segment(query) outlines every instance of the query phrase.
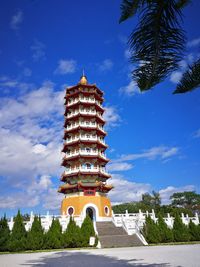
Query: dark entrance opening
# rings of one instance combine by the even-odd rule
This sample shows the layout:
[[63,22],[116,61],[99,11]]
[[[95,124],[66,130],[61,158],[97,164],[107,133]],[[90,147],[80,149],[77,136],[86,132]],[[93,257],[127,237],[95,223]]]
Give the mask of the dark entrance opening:
[[87,215],[91,218],[92,222],[94,220],[94,216],[92,208],[87,208],[86,211],[86,215]]

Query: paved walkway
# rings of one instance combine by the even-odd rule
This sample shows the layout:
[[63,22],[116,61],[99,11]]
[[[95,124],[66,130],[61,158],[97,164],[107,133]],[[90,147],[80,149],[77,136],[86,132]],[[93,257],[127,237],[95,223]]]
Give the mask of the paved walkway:
[[52,266],[65,267],[132,267],[130,266],[142,267],[200,267],[200,244],[196,245],[187,245],[165,246],[143,247],[121,248],[86,250],[75,250],[56,252],[48,252],[20,254],[10,254],[0,255],[0,267],[8,267],[29,266],[54,267]]

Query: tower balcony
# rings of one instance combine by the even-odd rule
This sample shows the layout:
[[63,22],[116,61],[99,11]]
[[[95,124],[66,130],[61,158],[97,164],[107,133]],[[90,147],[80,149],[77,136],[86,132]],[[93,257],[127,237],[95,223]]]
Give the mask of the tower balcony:
[[106,145],[104,140],[101,138],[97,137],[97,135],[93,136],[87,135],[81,135],[79,136],[73,136],[69,138],[66,139],[65,144],[70,144],[74,142],[81,141],[86,141],[97,142],[97,141],[104,145]]
[[75,129],[79,127],[83,127],[92,128],[94,129],[97,128],[97,123],[95,122],[75,122],[75,123],[71,125],[67,125],[66,129],[68,130]]
[[102,174],[102,175],[107,177],[109,178],[110,176],[105,170],[103,167],[92,167],[88,168],[82,167],[70,167],[72,168],[68,168],[64,171],[63,176],[68,176],[74,174],[82,173],[85,174]]
[[95,99],[96,98],[82,97],[78,97],[73,99],[68,99],[66,103],[66,106],[69,107],[73,106],[75,104],[80,103],[87,104],[87,103],[91,104],[95,104],[99,106],[99,107],[103,109],[103,108],[100,101]]
[[[69,119],[75,116],[79,115],[83,115],[96,116],[97,114],[96,110],[92,111],[92,110],[87,111],[81,110],[75,110],[72,112],[67,114],[66,118]],[[99,114],[98,115],[99,117]]]
[[70,125],[66,125],[68,126],[65,128],[64,136],[63,139],[66,139],[68,133],[71,132],[78,132],[79,129],[82,129],[86,131],[90,131],[94,130],[100,134],[104,136],[108,135],[107,134],[106,131],[104,131],[103,127],[98,124],[95,122],[74,122],[74,123]]
[[81,156],[98,157],[102,158],[103,160],[107,162],[109,161],[106,157],[106,156],[103,152],[96,150],[88,149],[90,150],[86,149],[78,149],[80,150],[76,150],[66,153],[64,157],[63,156],[63,160],[67,160],[73,157]]

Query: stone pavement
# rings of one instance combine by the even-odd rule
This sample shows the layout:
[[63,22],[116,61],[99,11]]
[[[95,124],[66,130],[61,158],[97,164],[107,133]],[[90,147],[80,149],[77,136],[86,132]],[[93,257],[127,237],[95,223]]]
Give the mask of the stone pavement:
[[19,254],[10,254],[0,255],[0,267],[36,266],[51,267],[55,266],[62,267],[132,267],[130,266],[142,267],[200,267],[200,244],[196,245],[187,245],[165,246],[138,247],[124,248],[99,249],[87,250],[75,250],[63,251]]

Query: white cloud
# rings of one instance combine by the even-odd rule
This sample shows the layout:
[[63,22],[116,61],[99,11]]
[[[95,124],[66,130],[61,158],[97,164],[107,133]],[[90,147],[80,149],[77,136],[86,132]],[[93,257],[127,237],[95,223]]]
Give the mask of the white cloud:
[[[152,192],[152,187],[150,184],[144,183],[139,183],[132,181],[128,180],[122,175],[117,174],[113,174],[110,183],[114,185],[114,189],[111,190],[109,194],[112,204],[125,203],[135,201],[140,201],[143,194]],[[195,191],[195,186],[193,185],[187,185],[179,187],[169,186],[165,188],[159,190],[159,191],[161,198],[162,204],[169,204],[170,202],[170,197],[173,193],[177,192],[190,191]]]
[[62,130],[63,118],[63,114],[64,90],[60,91],[54,91],[52,82],[45,82],[41,87],[19,96],[11,98],[2,98],[0,112],[0,144],[1,148],[0,159],[0,163],[1,183],[4,183],[4,188],[8,187],[7,195],[2,195],[0,199],[0,207],[5,208],[32,207],[36,206],[40,203],[45,203],[45,199],[46,195],[52,195],[52,190],[56,191],[57,187],[51,182],[51,177],[56,177],[58,184],[61,171],[60,167],[63,129]]
[[23,73],[24,76],[29,77],[33,74],[32,73],[31,69],[27,68],[24,68]]
[[99,65],[99,71],[101,71],[102,72],[111,70],[113,66],[113,63],[111,59],[106,59],[101,63]]
[[170,186],[169,186],[165,188],[160,190],[159,192],[161,197],[162,203],[163,204],[168,204],[172,201],[170,201],[170,196],[174,194],[173,193],[179,192],[190,191],[195,191],[195,186],[193,185],[187,185],[185,186],[178,187]]
[[183,74],[184,73],[180,71],[176,71],[172,73],[170,77],[170,81],[176,84],[181,80]]
[[23,18],[23,12],[20,10],[19,9],[16,13],[16,14],[13,15],[11,19],[10,24],[11,29],[15,30],[15,31],[19,29],[21,22],[22,24]]
[[190,54],[186,55],[184,59],[179,62],[179,67],[180,67],[178,71],[174,71],[170,76],[170,80],[171,82],[176,84],[180,81],[182,77],[184,72],[187,70],[188,66],[192,64],[196,59],[199,55],[196,53],[188,53]]
[[128,85],[126,86],[121,87],[119,90],[120,94],[123,94],[129,96],[133,96],[137,94],[141,94],[141,92],[137,85],[134,81],[130,81]]
[[200,138],[200,129],[199,129],[194,133],[193,137],[196,138]]
[[126,59],[130,59],[131,54],[129,49],[126,49],[124,53],[124,55]]
[[179,151],[179,148],[177,147],[157,146],[159,147],[153,147],[149,149],[147,149],[140,153],[130,154],[123,155],[119,158],[114,160],[114,162],[121,162],[134,160],[141,159],[153,160],[158,159],[165,160],[170,158],[173,156],[177,155]]
[[56,74],[60,74],[62,75],[70,73],[74,73],[76,71],[77,63],[75,60],[71,59],[71,60],[62,59],[60,60],[59,60],[57,69],[56,69],[54,73]]
[[112,172],[123,171],[121,172],[126,171],[131,169],[135,166],[131,163],[128,162],[140,159],[153,160],[159,159],[160,160],[164,163],[169,160],[174,156],[178,154],[179,150],[177,147],[173,147],[159,146],[157,147],[153,147],[149,149],[142,151],[144,152],[133,154],[129,154],[121,155],[119,158],[115,159],[111,159],[107,166],[108,171]]
[[46,59],[45,46],[43,43],[37,40],[34,40],[34,43],[30,48],[33,54],[32,55],[33,61],[37,62],[37,61]]
[[122,203],[141,200],[142,194],[146,193],[151,191],[151,186],[150,184],[131,182],[133,181],[128,181],[128,180],[124,178],[124,176],[118,174],[114,174],[113,173],[111,182],[114,186],[114,188],[109,194],[109,196],[111,200],[112,204]]
[[120,162],[114,163],[116,162],[112,162],[107,165],[107,170],[112,172],[119,171],[124,171],[132,169],[134,166],[132,164],[124,162]]
[[118,126],[121,119],[120,118],[120,114],[119,116],[118,111],[116,107],[112,106],[106,106],[105,108],[105,112],[103,116],[106,122],[106,128],[109,129],[113,127]]
[[124,45],[127,44],[128,38],[127,40],[127,36],[120,34],[119,36],[118,34],[118,39],[120,43]]
[[194,47],[200,45],[200,38],[196,38],[192,40],[187,43],[187,46],[190,47]]

